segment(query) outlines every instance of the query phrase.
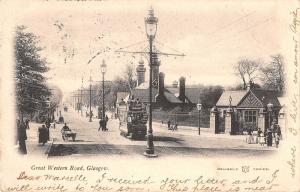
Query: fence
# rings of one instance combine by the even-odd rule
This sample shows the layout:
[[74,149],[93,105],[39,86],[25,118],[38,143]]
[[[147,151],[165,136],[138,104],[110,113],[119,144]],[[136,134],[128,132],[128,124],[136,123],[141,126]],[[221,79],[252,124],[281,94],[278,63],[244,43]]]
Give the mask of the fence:
[[[199,119],[199,112],[197,111],[193,111],[189,113],[184,113],[180,112],[174,113],[170,113],[162,111],[153,111],[153,119],[154,121],[167,123],[168,120],[170,120],[173,124],[176,120],[178,124],[180,126],[187,126],[198,127]],[[201,127],[204,127],[209,128],[210,118],[210,110],[208,109],[203,109],[201,110],[200,119],[200,123]]]

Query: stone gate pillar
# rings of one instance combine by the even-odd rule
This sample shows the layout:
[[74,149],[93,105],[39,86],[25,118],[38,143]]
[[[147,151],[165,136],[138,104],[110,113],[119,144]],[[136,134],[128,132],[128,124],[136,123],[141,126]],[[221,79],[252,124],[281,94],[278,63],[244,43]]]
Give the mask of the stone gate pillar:
[[265,110],[264,109],[260,109],[258,117],[258,128],[262,129],[260,130],[264,132],[265,130],[265,122],[266,114],[267,114]]
[[236,131],[235,130],[234,114],[234,112],[232,108],[229,108],[226,113],[225,122],[225,133],[230,133],[228,134],[234,135]]
[[211,111],[210,118],[210,127],[213,131],[214,130],[215,133],[219,133],[219,117],[218,110],[216,106],[214,106]]

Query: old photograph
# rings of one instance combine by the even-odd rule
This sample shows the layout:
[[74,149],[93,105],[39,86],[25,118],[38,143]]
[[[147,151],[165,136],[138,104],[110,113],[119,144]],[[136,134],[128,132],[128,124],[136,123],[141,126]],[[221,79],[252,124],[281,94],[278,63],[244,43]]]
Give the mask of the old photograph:
[[[81,179],[86,182],[82,187],[70,188],[66,178],[47,176],[31,176],[22,171],[24,166],[14,166],[17,176],[16,180],[53,181],[67,182],[66,186],[57,185],[41,188],[23,185],[5,186],[3,191],[180,191],[286,191],[286,181],[273,182],[279,173],[297,178],[300,170],[296,162],[299,152],[299,116],[298,112],[299,88],[298,77],[299,1],[294,1],[290,4],[282,1],[166,1],[27,1],[0,1],[2,13],[0,47],[4,56],[1,65],[1,92],[6,93],[1,100],[3,104],[1,126],[7,129],[0,134],[5,137],[1,151],[2,159],[14,156],[18,163],[26,161],[26,168],[36,173],[58,170],[65,174],[69,171],[99,171],[97,185],[89,186],[89,182],[78,176],[74,181],[81,183]],[[220,172],[230,174],[267,174],[272,178],[266,179],[253,177],[251,181],[228,184],[229,179],[215,181],[195,179],[196,186],[187,184],[193,179],[162,179],[159,185],[152,188],[152,177],[136,180],[109,178],[104,170],[111,169],[114,165],[100,167],[93,164],[76,164],[91,159],[111,163],[128,168],[142,173],[131,173],[132,177],[145,175],[143,163],[154,163],[155,171],[147,166],[148,173],[170,176],[176,166],[182,169],[176,173],[183,177],[187,176],[182,165],[191,162],[188,170],[200,159],[208,167],[201,166],[208,175],[216,176]],[[247,186],[260,181],[265,182],[262,187]],[[98,184],[107,180],[107,188]],[[117,189],[108,185],[122,185]],[[165,167],[166,160],[172,164]],[[194,176],[199,172],[189,171]],[[158,164],[164,172],[157,170]],[[15,9],[14,14],[8,9]],[[260,162],[260,166],[252,164]],[[39,163],[34,163],[37,158]]]

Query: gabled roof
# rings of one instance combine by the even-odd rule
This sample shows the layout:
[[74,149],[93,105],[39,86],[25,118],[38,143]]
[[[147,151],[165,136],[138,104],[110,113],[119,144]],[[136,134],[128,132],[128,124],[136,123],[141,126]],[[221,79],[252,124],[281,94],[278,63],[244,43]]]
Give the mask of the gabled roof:
[[200,88],[185,88],[185,95],[187,100],[192,103],[198,103],[198,102],[200,95],[201,91]]
[[268,103],[272,103],[274,106],[275,107],[281,107],[277,96],[277,92],[275,91],[269,90],[255,89],[251,90],[247,90],[229,91],[224,91],[217,103],[216,105],[218,106],[222,106],[226,107],[229,106],[229,99],[231,95],[232,100],[231,105],[234,106],[239,106],[245,97],[246,97],[251,93],[253,93],[258,100],[262,103],[264,107],[266,107]]
[[264,106],[267,106],[268,103],[272,103],[274,107],[281,107],[280,103],[278,99],[278,92],[276,91],[270,90],[266,90],[258,89],[256,90],[251,90],[257,97],[257,98],[261,100]]
[[248,91],[246,90],[239,90],[237,91],[224,91],[216,104],[216,106],[229,106],[230,102],[229,101],[230,96],[232,99],[231,106],[237,106],[240,102],[246,95]]
[[182,101],[177,98],[174,94],[165,89],[164,91],[164,95],[167,100],[171,103],[182,103]]
[[[146,89],[133,89],[132,92],[132,96],[133,94],[134,98],[138,98],[140,101],[140,102],[144,103],[148,103],[149,101],[149,90],[148,88]],[[152,102],[155,102],[155,96],[157,95],[158,91],[157,89],[153,88],[152,89]]]

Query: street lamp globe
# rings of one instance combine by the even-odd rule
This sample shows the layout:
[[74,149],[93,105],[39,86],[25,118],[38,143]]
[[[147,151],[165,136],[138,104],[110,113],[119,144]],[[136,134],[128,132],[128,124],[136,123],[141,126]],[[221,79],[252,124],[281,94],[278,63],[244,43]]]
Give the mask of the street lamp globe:
[[149,13],[147,17],[145,19],[145,25],[147,36],[150,39],[154,39],[154,38],[156,34],[157,28],[158,18],[154,16],[154,11],[152,7],[151,7],[149,11]]
[[273,104],[272,103],[268,103],[267,106],[269,112],[272,111],[273,107]]
[[102,74],[105,74],[106,72],[107,64],[106,66],[105,60],[103,60],[101,66],[100,64]]

